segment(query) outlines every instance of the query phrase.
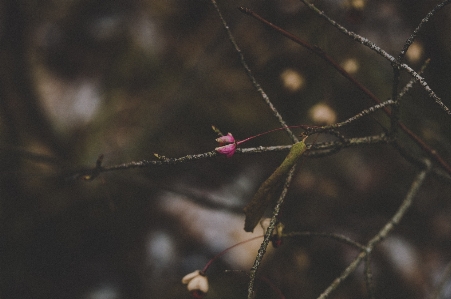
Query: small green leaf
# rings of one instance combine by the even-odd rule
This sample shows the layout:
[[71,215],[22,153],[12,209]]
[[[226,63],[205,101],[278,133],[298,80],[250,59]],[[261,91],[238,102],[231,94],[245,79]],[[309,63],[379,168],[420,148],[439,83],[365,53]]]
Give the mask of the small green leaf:
[[251,233],[260,220],[269,204],[274,201],[275,193],[278,189],[283,181],[283,179],[307,149],[303,140],[294,144],[287,156],[281,164],[272,174],[260,187],[252,199],[244,209],[246,217],[244,230]]

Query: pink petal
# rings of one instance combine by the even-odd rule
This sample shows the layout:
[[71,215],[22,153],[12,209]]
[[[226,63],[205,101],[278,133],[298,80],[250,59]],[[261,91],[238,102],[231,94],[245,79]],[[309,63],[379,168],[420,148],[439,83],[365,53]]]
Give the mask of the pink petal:
[[215,148],[216,151],[221,154],[226,155],[227,158],[230,158],[235,152],[236,148],[236,144],[234,143],[230,144],[229,144],[219,147]]
[[220,137],[215,140],[221,144],[225,144],[234,143],[235,141],[235,140],[232,134],[230,133],[226,134],[228,135],[222,136]]

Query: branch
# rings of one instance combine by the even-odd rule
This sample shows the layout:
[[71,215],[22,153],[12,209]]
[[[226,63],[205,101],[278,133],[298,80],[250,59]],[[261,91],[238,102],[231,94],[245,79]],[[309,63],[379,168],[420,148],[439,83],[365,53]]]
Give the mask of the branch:
[[429,86],[425,80],[409,66],[405,64],[400,63],[391,55],[372,42],[365,38],[353,32],[348,30],[333,20],[315,6],[305,0],[300,0],[305,4],[313,11],[325,19],[331,24],[338,29],[343,33],[358,42],[364,45],[370,49],[374,51],[387,60],[392,63],[392,65],[405,70],[417,81],[419,82],[428,93],[429,97],[433,98],[438,105],[449,115],[451,115],[451,111],[441,100]]
[[361,250],[365,250],[365,246],[343,235],[339,234],[332,233],[310,232],[292,232],[284,234],[281,236],[285,238],[302,237],[320,237],[332,239],[339,241],[345,244],[350,245],[356,248]]
[[273,233],[279,212],[288,191],[289,186],[291,182],[295,171],[296,165],[291,168],[291,169],[285,181],[284,187],[275,207],[274,206],[273,212],[268,229],[266,231],[264,239],[259,249],[255,260],[253,266],[250,271],[250,276],[249,274],[250,280],[248,286],[248,299],[254,299],[254,284],[256,276],[256,273],[260,265],[269,243]]
[[406,41],[398,57],[398,61],[401,62],[411,44],[412,44],[414,40],[418,34],[424,26],[436,12],[442,8],[450,3],[451,3],[451,0],[445,0],[437,5],[422,19],[420,23],[411,35]]
[[355,270],[360,263],[371,254],[375,246],[387,237],[388,235],[401,220],[410,207],[413,200],[427,176],[431,168],[431,164],[430,161],[426,161],[427,167],[418,174],[414,180],[406,196],[401,205],[391,219],[367,244],[365,248],[351,263],[342,273],[340,276],[335,279],[332,283],[317,299],[326,299],[348,276],[355,271]]
[[228,25],[223,17],[215,0],[211,0],[211,1],[215,8],[222,22],[223,26],[227,33],[229,39],[234,47],[240,58],[241,63],[252,83],[254,87],[260,94],[262,98],[271,110],[273,114],[278,120],[282,127],[284,127],[286,131],[289,135],[293,142],[293,143],[297,143],[299,140],[292,132],[287,125],[280,114],[272,103],[268,96],[264,91],[253,75],[250,69],[245,60],[241,50],[235,40],[230,30]]
[[[158,155],[159,160],[145,160],[135,161],[109,166],[103,166],[99,165],[99,160],[96,161],[96,165],[92,168],[85,168],[73,171],[63,176],[68,180],[73,180],[77,179],[92,180],[100,174],[106,172],[125,170],[129,170],[139,168],[157,167],[165,165],[172,165],[186,163],[206,159],[211,159],[220,155],[215,151],[211,151],[204,153],[184,156],[177,158],[169,158]],[[332,154],[346,147],[350,147],[373,144],[388,143],[389,139],[384,135],[374,135],[376,136],[371,136],[356,138],[350,138],[332,142],[316,143],[318,144],[308,146],[309,151],[304,155],[311,157],[320,157]],[[256,154],[266,152],[275,152],[288,151],[293,145],[283,145],[281,146],[272,146],[264,147],[264,146],[249,148],[237,148],[235,154]]]
[[[240,7],[239,10],[257,19],[270,28],[278,32],[298,44],[304,47],[324,60],[337,70],[341,74],[358,88],[372,100],[375,104],[381,104],[381,100],[353,77],[328,55],[318,47],[313,46],[302,40],[290,33],[266,20],[250,9],[244,7]],[[409,129],[401,122],[396,119],[398,126],[424,151],[450,175],[451,175],[451,167],[435,150],[430,147],[419,137]],[[406,93],[417,80],[414,78],[406,85],[398,96],[399,99]],[[383,111],[390,117],[392,117],[392,113],[385,107],[383,107]],[[428,60],[423,66],[419,72],[420,75],[427,65]],[[335,23],[332,19],[331,21]],[[312,6],[316,9],[316,7]]]

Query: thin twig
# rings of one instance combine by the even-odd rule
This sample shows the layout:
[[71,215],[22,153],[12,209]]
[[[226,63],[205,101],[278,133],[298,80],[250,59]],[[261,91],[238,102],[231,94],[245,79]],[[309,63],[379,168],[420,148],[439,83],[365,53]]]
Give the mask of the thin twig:
[[[334,239],[341,242],[352,246],[363,251],[367,248],[363,245],[343,235],[339,234],[330,233],[312,232],[291,232],[282,235],[283,238],[304,237],[320,237]],[[367,255],[365,258],[365,281],[367,286],[369,297],[370,299],[374,298],[374,292],[372,284],[371,260],[371,255]]]
[[[412,78],[404,87],[400,92],[398,96],[399,99],[403,98],[406,93],[411,89],[416,81]],[[425,70],[429,64],[430,63],[430,59],[426,59],[426,60],[422,66],[418,73],[421,75]]]
[[[313,46],[292,34],[268,21],[250,9],[243,7],[238,8],[243,12],[253,17],[269,27],[309,50],[323,59],[333,67],[341,74],[358,88],[372,100],[375,104],[381,104],[381,100],[368,89],[355,79],[326,53],[318,47]],[[398,121],[399,127],[424,151],[450,175],[451,175],[451,167],[435,150],[430,147],[420,138],[413,132],[405,126],[402,122]],[[410,88],[417,79],[413,78],[412,79],[405,88]],[[392,113],[384,106],[383,110],[390,118]],[[398,96],[400,99],[403,95],[403,90],[405,94],[406,89],[403,89]],[[425,66],[424,65],[418,73],[421,74],[424,70]]]
[[449,115],[451,115],[451,111],[441,100],[429,86],[423,77],[422,77],[409,66],[405,64],[399,62],[391,55],[372,42],[365,38],[353,32],[348,30],[344,27],[329,17],[322,11],[312,4],[304,0],[300,0],[309,8],[325,19],[336,28],[340,31],[354,40],[374,51],[394,65],[399,68],[406,70],[415,80],[419,82],[428,93],[429,97],[433,98],[438,105]]
[[[345,69],[330,56],[317,46],[313,46],[306,42],[289,32],[268,21],[259,15],[255,12],[248,8],[240,7],[239,10],[253,17],[272,29],[291,40],[307,49],[316,55],[321,58],[334,68],[342,75],[352,83],[377,104],[380,104],[381,102],[373,93],[359,82],[352,77]],[[386,112],[388,114],[391,112],[387,109]]]
[[253,75],[251,70],[245,60],[241,50],[235,40],[231,32],[227,23],[223,17],[221,12],[215,0],[211,0],[211,1],[215,8],[217,12],[230,41],[232,43],[235,50],[238,54],[242,65],[251,81],[254,87],[260,94],[262,98],[271,110],[281,125],[286,131],[289,135],[293,143],[297,143],[299,140],[292,132],[289,128],[276,108],[272,103],[268,96],[264,91]]
[[365,250],[365,246],[343,235],[334,233],[311,232],[290,232],[282,235],[283,238],[304,237],[319,237],[333,239],[352,246],[356,248],[361,250]]
[[271,218],[270,223],[266,231],[264,239],[259,249],[255,260],[253,266],[250,271],[250,276],[249,274],[250,280],[248,286],[248,299],[254,299],[254,285],[257,271],[260,265],[264,255],[266,253],[267,247],[269,243],[275,227],[280,210],[285,198],[288,191],[289,186],[292,180],[296,168],[295,164],[291,169],[285,181],[282,192],[273,210],[273,214]]
[[400,110],[399,112],[398,90],[398,88],[400,80],[400,70],[397,64],[392,64],[393,71],[392,90],[392,96],[391,100],[395,102],[392,106],[390,117],[390,129],[388,133],[389,136],[395,139],[397,135],[398,131],[399,116]]
[[65,176],[68,180],[72,180],[82,178],[93,174],[94,173],[98,174],[106,172],[122,170],[126,170],[140,168],[144,168],[156,166],[167,165],[171,165],[189,162],[217,157],[219,154],[215,151],[214,151],[193,155],[187,155],[182,157],[176,158],[170,158],[159,156],[159,160],[149,160],[133,161],[125,163],[115,165],[107,166],[101,166],[99,167],[97,162],[95,168],[87,168],[79,170],[74,171]]
[[368,108],[363,110],[359,113],[352,117],[342,122],[327,126],[321,127],[321,129],[326,130],[332,128],[339,128],[348,125],[357,120],[365,116],[373,113],[387,106],[396,105],[396,102],[390,99],[386,101]]
[[[99,167],[97,161],[95,166],[91,168],[86,168],[73,171],[63,176],[69,180],[73,180],[93,175],[94,173],[98,174],[106,172],[144,168],[157,167],[165,165],[172,165],[185,163],[214,158],[220,155],[215,151],[208,152],[199,154],[189,155],[177,158],[171,158],[160,156],[158,160],[147,160],[133,161],[116,165],[104,166]],[[343,141],[341,141],[318,143],[313,146],[309,146],[310,151],[304,155],[311,157],[330,155],[332,150],[338,150],[345,147],[350,147],[374,144],[386,143],[390,142],[385,135],[376,135],[357,138],[348,138]],[[248,148],[238,148],[234,154],[256,154],[266,152],[275,152],[288,151],[293,145],[284,145],[282,146],[272,146],[264,147],[264,146]],[[315,151],[321,151],[321,153],[315,153]],[[324,154],[327,150],[330,154]]]
[[367,287],[368,297],[369,299],[373,299],[375,298],[375,294],[373,285],[372,280],[371,260],[371,256],[372,255],[368,254],[365,259],[365,265],[364,269],[365,275],[365,282]]
[[406,41],[398,57],[398,61],[401,62],[406,53],[410,46],[411,45],[418,34],[424,26],[436,12],[448,4],[451,3],[451,0],[445,0],[437,5],[422,19],[420,23],[414,31]]
[[388,235],[401,220],[410,207],[414,198],[418,192],[426,177],[431,168],[431,164],[430,161],[426,161],[427,167],[418,174],[414,180],[406,196],[397,211],[390,220],[367,244],[365,250],[361,251],[360,253],[341,274],[341,275],[334,280],[318,298],[319,299],[325,299],[348,277],[369,254],[371,254],[375,246],[387,237]]

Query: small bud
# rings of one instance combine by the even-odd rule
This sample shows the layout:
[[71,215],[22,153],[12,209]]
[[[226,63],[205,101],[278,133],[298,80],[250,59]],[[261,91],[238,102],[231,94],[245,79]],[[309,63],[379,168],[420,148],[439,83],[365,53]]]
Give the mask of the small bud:
[[230,144],[219,147],[215,148],[215,149],[219,154],[226,155],[227,158],[229,158],[234,155],[236,148],[236,144]]
[[208,280],[206,276],[199,270],[197,270],[193,272],[188,274],[184,277],[182,278],[182,282],[183,284],[187,284],[187,288],[188,290],[194,298],[203,298],[203,297],[208,291],[209,286],[208,285]]
[[[277,222],[270,238],[271,241],[274,248],[276,248],[280,247],[283,243],[283,234],[284,226],[281,222]],[[265,234],[270,224],[270,218],[266,218],[262,220],[261,219],[260,224],[261,226],[265,232]]]
[[215,140],[221,144],[219,145],[224,145],[232,143],[235,143],[235,140],[232,134],[230,133],[226,134],[228,135],[222,136],[220,137]]
[[276,225],[276,226],[271,237],[271,241],[274,248],[276,248],[280,247],[283,243],[283,235],[284,225],[280,222],[279,221]]
[[235,152],[237,145],[235,139],[231,133],[227,133],[229,134],[220,137],[215,140],[222,146],[215,148],[217,152],[223,155],[226,155],[227,158],[230,158]]

